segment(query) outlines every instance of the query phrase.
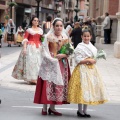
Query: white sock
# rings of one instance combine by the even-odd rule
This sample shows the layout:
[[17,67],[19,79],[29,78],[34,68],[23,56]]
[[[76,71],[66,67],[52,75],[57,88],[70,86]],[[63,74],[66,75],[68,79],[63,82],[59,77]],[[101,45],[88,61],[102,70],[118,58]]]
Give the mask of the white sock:
[[83,106],[83,111],[86,115],[87,113],[87,105],[85,103]]
[[83,104],[78,104],[78,111],[82,114],[83,114],[82,105]]
[[47,111],[47,104],[43,104],[43,111]]
[[55,105],[51,104],[50,107],[51,110],[54,111],[55,111]]

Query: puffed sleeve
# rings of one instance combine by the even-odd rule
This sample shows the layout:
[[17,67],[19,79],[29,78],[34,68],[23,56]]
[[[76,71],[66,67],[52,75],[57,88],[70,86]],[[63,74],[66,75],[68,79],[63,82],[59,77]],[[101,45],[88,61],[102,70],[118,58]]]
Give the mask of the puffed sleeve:
[[84,52],[84,49],[83,51],[79,45],[75,48],[74,53],[74,57],[76,64],[80,63],[81,61],[87,58]]
[[22,42],[23,45],[25,43],[23,42],[28,42],[29,33],[29,29],[27,29],[25,33],[24,38]]

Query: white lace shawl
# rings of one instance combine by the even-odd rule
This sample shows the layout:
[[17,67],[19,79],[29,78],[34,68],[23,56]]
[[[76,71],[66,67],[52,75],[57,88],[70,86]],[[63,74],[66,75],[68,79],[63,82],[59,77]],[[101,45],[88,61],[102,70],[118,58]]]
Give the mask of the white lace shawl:
[[[58,59],[51,57],[50,52],[48,46],[48,42],[51,41],[51,43],[53,38],[53,41],[56,40],[57,43],[57,39],[55,39],[54,40],[53,33],[50,34],[47,34],[45,37],[45,39],[43,45],[43,52],[42,50],[43,55],[43,59],[42,63],[40,67],[39,76],[40,77],[44,80],[46,80],[50,82],[54,82],[52,83],[59,85],[64,85],[62,76],[60,68]],[[66,34],[65,36],[63,35],[62,35],[64,40],[65,39],[67,38]]]
[[96,47],[94,47],[91,43],[90,41],[89,44],[84,44],[86,43],[82,42],[81,43],[80,42],[74,51],[74,56],[76,64],[81,63],[79,62],[87,58],[91,57],[92,58],[97,55],[97,51]]

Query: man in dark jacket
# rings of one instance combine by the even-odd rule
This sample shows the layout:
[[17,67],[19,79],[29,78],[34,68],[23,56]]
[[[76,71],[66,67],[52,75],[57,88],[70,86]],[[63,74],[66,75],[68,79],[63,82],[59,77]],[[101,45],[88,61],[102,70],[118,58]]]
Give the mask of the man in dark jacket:
[[82,35],[82,30],[80,26],[80,24],[81,23],[77,22],[74,24],[74,29],[72,31],[70,35],[71,38],[72,36],[72,41],[74,44],[74,48],[76,48],[79,43],[82,42],[81,33]]

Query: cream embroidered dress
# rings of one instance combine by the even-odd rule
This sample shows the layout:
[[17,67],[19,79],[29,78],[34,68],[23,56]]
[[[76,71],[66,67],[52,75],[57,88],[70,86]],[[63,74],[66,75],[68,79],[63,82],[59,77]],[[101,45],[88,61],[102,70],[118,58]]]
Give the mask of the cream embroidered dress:
[[79,64],[81,60],[92,58],[97,55],[97,50],[90,42],[88,45],[82,42],[81,44],[80,42],[74,52],[75,54],[75,60],[77,65],[74,70],[72,74],[71,78],[69,82],[68,93],[68,97],[67,101],[71,103],[82,104],[86,104],[95,105],[102,104],[107,101],[107,98],[104,87],[103,82],[97,68],[96,64],[93,65]]
[[22,41],[24,44],[25,40],[27,42],[26,55],[23,55],[23,51],[22,50],[15,66],[13,70],[12,75],[15,79],[28,81],[35,80],[37,79],[40,66],[42,59],[42,44],[40,40],[41,36],[43,33],[42,29],[40,27],[38,31],[34,31],[32,28],[28,28],[26,32],[25,33],[24,40]]

